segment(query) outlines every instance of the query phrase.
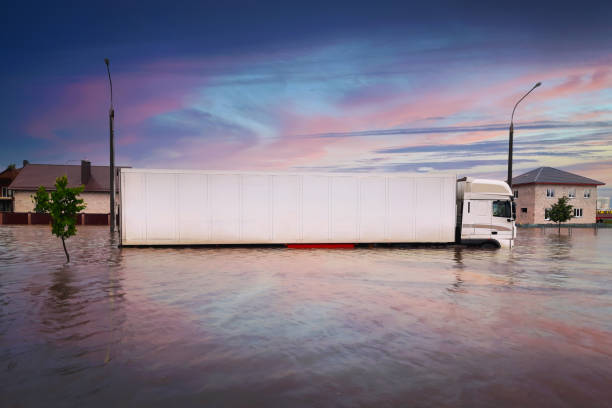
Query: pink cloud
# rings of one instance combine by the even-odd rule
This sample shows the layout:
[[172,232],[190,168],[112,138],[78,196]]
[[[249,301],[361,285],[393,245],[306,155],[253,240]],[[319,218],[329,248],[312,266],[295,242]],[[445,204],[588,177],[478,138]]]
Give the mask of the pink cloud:
[[606,187],[612,187],[612,160],[605,160],[605,161],[582,163],[566,166],[563,170],[574,172],[583,176],[595,179],[602,182],[606,183]]
[[[415,86],[408,91],[382,84],[360,88],[332,101],[324,101],[330,104],[329,113],[305,113],[296,106],[300,99],[279,101],[276,105],[261,108],[274,119],[270,120],[271,135],[248,135],[241,141],[226,140],[221,137],[196,140],[177,140],[167,146],[167,154],[151,154],[150,164],[169,163],[200,168],[246,168],[279,169],[332,161],[336,158],[355,161],[367,156],[371,151],[387,147],[398,140],[405,146],[429,144],[460,144],[487,140],[500,135],[500,131],[338,138],[300,136],[339,132],[351,132],[402,127],[417,127],[425,123],[431,124],[433,117],[443,117],[446,125],[477,125],[508,120],[513,104],[534,82],[543,81],[545,86],[535,91],[521,113],[521,120],[550,120],[550,111],[545,102],[612,88],[612,70],[605,64],[565,67],[546,70],[542,69],[494,83],[474,79],[448,88]],[[151,64],[137,72],[118,74],[114,77],[116,114],[117,142],[119,146],[130,146],[147,139],[145,123],[153,117],[191,107],[199,90],[205,90],[216,75],[248,72],[249,68],[267,61],[266,55],[215,58],[203,60],[164,60]],[[54,87],[48,92],[59,96],[53,106],[32,116],[25,126],[28,134],[38,138],[57,139],[57,131],[66,130],[87,135],[93,127],[97,133],[107,133],[108,85],[105,75]],[[70,144],[69,148],[76,152],[86,153],[92,149],[102,149],[104,145],[85,139],[77,147]]]
[[122,133],[120,138],[117,139],[117,142],[118,146],[126,146],[140,142],[144,140],[143,136],[132,133]]
[[612,110],[603,109],[600,109],[587,112],[575,114],[572,118],[572,120],[580,121],[585,120],[603,120],[607,118],[612,118]]
[[[184,98],[196,88],[205,84],[205,79],[163,74],[150,74],[138,72],[134,73],[114,75],[114,90],[115,120],[116,127],[128,127],[140,124],[147,119],[163,113],[174,111],[182,107]],[[62,129],[86,129],[94,123],[102,123],[107,121],[110,98],[108,80],[102,76],[99,78],[87,78],[77,82],[53,86],[46,92],[57,96],[56,101],[43,112],[36,111],[25,124],[25,131],[33,137],[47,139],[56,139],[55,132]]]
[[104,112],[104,102],[102,98],[97,96],[105,96],[108,92],[104,87],[104,82],[101,80],[90,80],[64,85],[50,87],[45,93],[57,95],[52,106],[41,112],[40,110],[33,113],[31,118],[26,122],[25,129],[28,134],[34,137],[45,139],[54,139],[56,130],[90,122],[94,117],[96,111],[100,112]]
[[[513,106],[524,93],[529,89],[529,85],[539,82],[543,82],[543,86],[537,90],[529,97],[532,105],[551,100],[573,97],[585,93],[605,90],[612,86],[612,70],[606,65],[596,65],[592,66],[581,66],[566,68],[547,70],[522,76],[507,82],[503,86],[508,92],[511,88],[518,89],[502,100],[502,104],[506,106]],[[554,83],[562,80],[562,83],[551,88],[549,84]],[[527,85],[527,89],[519,90],[520,86],[524,87]]]
[[[540,103],[561,98],[568,98],[581,93],[604,90],[612,86],[611,70],[605,65],[573,67],[534,72],[505,81],[482,87],[474,87],[469,93],[464,91],[468,85],[462,84],[462,93],[455,89],[433,89],[421,90],[418,94],[412,91],[393,98],[395,103],[382,109],[377,103],[380,97],[378,93],[368,88],[356,97],[359,103],[355,104],[343,102],[338,105],[341,109],[339,114],[300,115],[293,112],[284,112],[282,133],[287,135],[316,134],[335,132],[352,132],[373,129],[385,129],[407,126],[425,121],[432,117],[445,117],[449,119],[461,113],[480,112],[481,116],[498,121],[508,120],[513,106],[520,97],[537,81],[543,81],[545,85],[531,95],[529,107],[521,113],[523,120],[550,120],[550,110]],[[470,133],[452,137],[431,135],[426,139],[440,139],[440,143],[467,143],[484,140],[498,136],[500,131]],[[559,79],[563,80],[562,84],[546,90],[547,81],[553,83]],[[419,144],[424,137],[410,135],[411,143]],[[484,124],[481,120],[469,122],[473,125]],[[370,104],[370,110],[363,109]]]
[[329,145],[338,142],[333,140],[324,140],[320,138],[298,137],[280,137],[268,143],[255,143],[238,150],[226,144],[218,144],[211,147],[214,153],[206,163],[208,168],[232,168],[252,170],[259,170],[286,169],[306,163],[310,163],[324,156]]

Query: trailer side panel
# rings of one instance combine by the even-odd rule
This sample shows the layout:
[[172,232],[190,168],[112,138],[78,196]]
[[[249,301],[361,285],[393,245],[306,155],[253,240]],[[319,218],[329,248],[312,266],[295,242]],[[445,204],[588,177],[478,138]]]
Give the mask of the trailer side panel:
[[238,244],[341,243],[426,242],[453,242],[455,226],[456,181],[454,176],[424,177],[396,174],[306,174],[219,172],[176,170],[129,169],[121,169],[121,236],[123,245]]

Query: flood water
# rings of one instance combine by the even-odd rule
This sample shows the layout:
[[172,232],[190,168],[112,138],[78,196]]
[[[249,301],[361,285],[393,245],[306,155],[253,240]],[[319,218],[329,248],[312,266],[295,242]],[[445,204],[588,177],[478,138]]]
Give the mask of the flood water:
[[51,236],[48,227],[0,226],[0,407],[61,406],[74,407],[154,406],[423,407],[549,407],[612,407],[612,229],[574,229],[569,236],[567,230],[520,229],[514,250],[484,250],[469,248],[386,248],[343,250],[296,250],[277,248],[118,248],[105,227],[80,227],[77,236],[66,241],[73,261],[66,266],[60,240]]

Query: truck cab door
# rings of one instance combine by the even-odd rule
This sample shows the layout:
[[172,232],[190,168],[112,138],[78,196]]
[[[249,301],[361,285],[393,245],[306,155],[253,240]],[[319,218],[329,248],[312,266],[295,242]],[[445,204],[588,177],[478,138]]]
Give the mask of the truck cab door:
[[462,227],[461,234],[462,239],[488,239],[491,235],[491,231],[490,227],[491,223],[491,201],[487,200],[466,200],[463,205]]
[[474,232],[472,217],[473,215],[472,208],[472,203],[470,200],[466,200],[462,203],[463,209],[462,207],[461,228],[460,234],[462,239],[470,239]]
[[472,200],[473,221],[472,223],[474,227],[474,238],[478,238],[487,239],[491,237],[491,226],[492,216],[491,201],[487,200]]
[[496,200],[492,202],[492,220],[491,227],[493,238],[496,238],[500,240],[509,240],[514,238],[513,229],[514,224],[513,219],[512,202],[508,200]]

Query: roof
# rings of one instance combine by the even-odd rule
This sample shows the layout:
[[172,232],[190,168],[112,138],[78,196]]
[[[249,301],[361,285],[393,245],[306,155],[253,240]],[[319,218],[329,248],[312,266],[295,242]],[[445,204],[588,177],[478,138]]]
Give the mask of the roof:
[[[15,190],[37,190],[39,186],[43,186],[49,190],[54,190],[55,182],[56,178],[66,174],[68,181],[68,187],[76,187],[81,185],[81,165],[29,164],[22,168],[15,180],[10,184],[9,188]],[[89,182],[85,186],[84,192],[110,192],[109,172],[110,172],[109,166],[91,166],[91,174]]]
[[19,173],[20,169],[14,168],[8,168],[1,172],[0,173],[0,179],[6,180],[10,180],[11,181],[16,178],[16,177]]
[[585,177],[550,167],[541,167],[523,174],[512,179],[512,185],[531,184],[535,183],[538,184],[555,184],[578,185],[604,185],[605,183]]

